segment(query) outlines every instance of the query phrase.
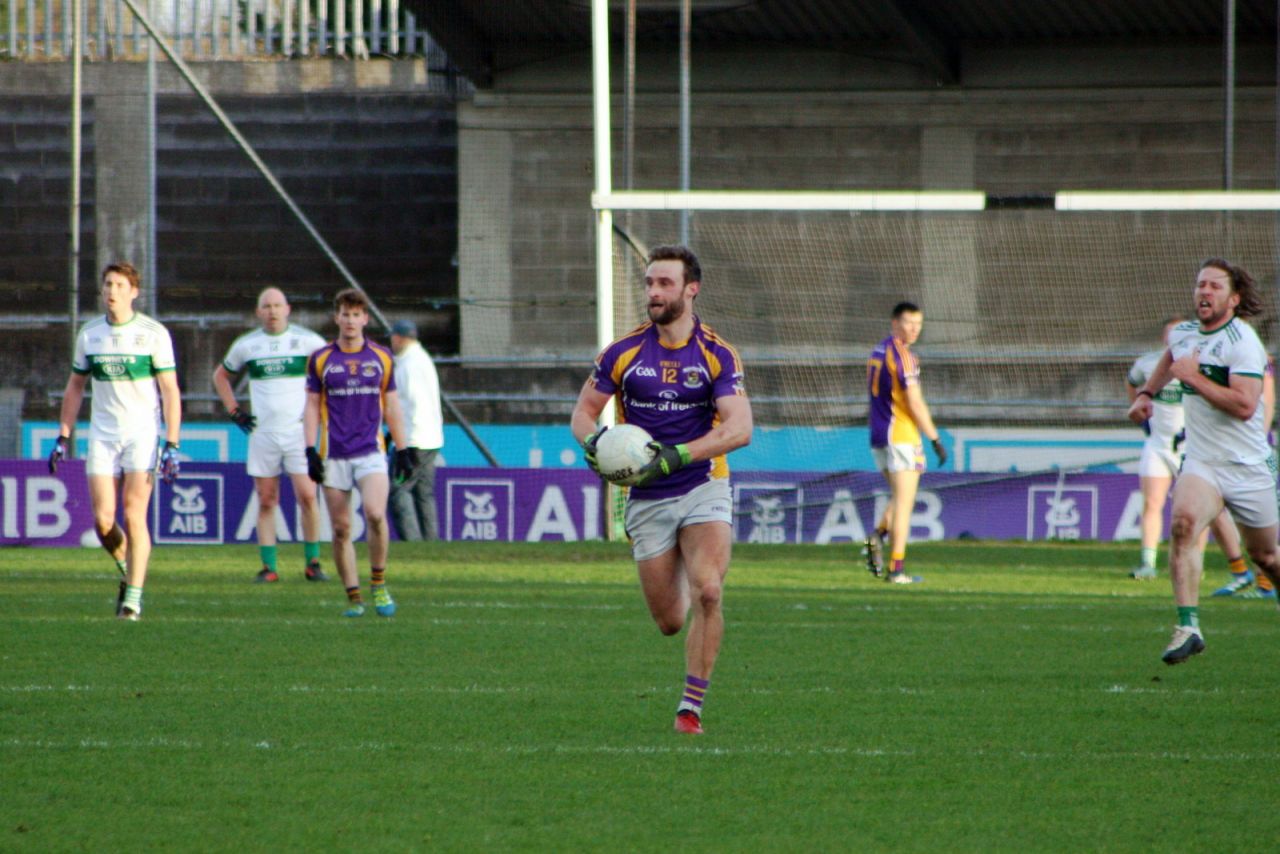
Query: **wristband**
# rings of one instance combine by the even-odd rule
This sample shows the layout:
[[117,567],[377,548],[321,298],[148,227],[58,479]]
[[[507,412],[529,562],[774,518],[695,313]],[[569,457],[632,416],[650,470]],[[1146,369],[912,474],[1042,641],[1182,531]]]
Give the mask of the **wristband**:
[[1153,399],[1153,393],[1145,389],[1140,389],[1135,393],[1135,397],[1146,396]]

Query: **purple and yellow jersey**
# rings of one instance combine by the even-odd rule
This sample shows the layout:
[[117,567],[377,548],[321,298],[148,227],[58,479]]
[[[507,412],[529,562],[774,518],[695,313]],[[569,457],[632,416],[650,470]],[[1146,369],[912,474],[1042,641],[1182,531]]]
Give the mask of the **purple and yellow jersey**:
[[320,394],[321,437],[319,451],[324,458],[348,459],[384,452],[381,430],[386,393],[395,389],[392,354],[387,348],[367,340],[362,348],[352,352],[343,351],[336,340],[310,354],[307,365],[306,383],[308,391]]
[[873,448],[899,444],[921,445],[921,435],[907,406],[906,391],[908,387],[919,383],[919,362],[909,349],[891,335],[875,346],[868,361],[867,378],[869,397],[869,413],[870,443]]
[[[715,402],[722,397],[745,396],[743,366],[735,349],[695,316],[693,332],[688,340],[675,348],[661,343],[656,325],[647,322],[611,343],[598,355],[590,383],[597,391],[615,396],[618,423],[631,423],[646,429],[657,441],[673,445],[692,441],[708,433],[719,422]],[[633,488],[631,495],[639,500],[681,496],[707,480],[727,478],[730,472],[724,455],[692,463],[649,486]]]

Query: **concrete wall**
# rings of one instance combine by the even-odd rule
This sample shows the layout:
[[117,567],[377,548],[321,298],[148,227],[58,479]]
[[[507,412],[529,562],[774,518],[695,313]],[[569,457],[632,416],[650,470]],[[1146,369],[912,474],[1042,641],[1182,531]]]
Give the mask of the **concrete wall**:
[[[1004,361],[1017,365],[1021,349],[1092,351],[1088,365],[1049,363],[1009,378],[1003,392],[1034,400],[1050,394],[1065,405],[1060,412],[1026,409],[1009,417],[1056,423],[1071,400],[1123,399],[1123,375],[1134,353],[1152,346],[1161,316],[1187,309],[1195,262],[1209,254],[1238,252],[1269,289],[1275,281],[1274,221],[1203,222],[1194,229],[1164,222],[1162,236],[1108,247],[1087,271],[1081,264],[1088,244],[1066,250],[1052,211],[1008,212],[998,228],[976,224],[969,230],[927,222],[893,242],[861,236],[851,245],[784,243],[750,269],[734,257],[784,233],[776,224],[745,230],[736,250],[694,221],[694,249],[713,256],[699,310],[737,345],[762,353],[815,344],[851,357],[847,366],[811,387],[817,396],[858,399],[859,356],[887,332],[888,309],[901,297],[926,305],[924,352],[937,354],[930,376],[957,418],[990,418],[990,410],[974,403],[1003,393],[979,364],[983,353],[1012,335]],[[1219,189],[1224,185],[1221,89],[1211,86],[924,89],[886,87],[780,91],[698,90],[696,74],[692,119],[692,182],[694,189],[977,189],[1004,197],[1069,189]],[[465,247],[459,292],[512,300],[509,314],[463,305],[463,353],[571,353],[587,364],[595,350],[591,105],[587,92],[557,92],[522,76],[459,105],[461,246]],[[1234,187],[1269,189],[1275,185],[1275,91],[1269,86],[1244,86],[1237,91]],[[678,183],[676,98],[641,87],[636,109],[636,188],[672,188]],[[812,270],[861,290],[814,306],[812,333],[781,334],[778,291],[799,294],[804,283],[757,272],[761,267],[789,265],[806,252],[821,257]],[[756,367],[753,393],[788,394],[809,382],[796,371],[762,364]],[[675,238],[674,218],[639,214],[640,239],[650,244]],[[614,187],[622,175],[621,103],[614,97]],[[1105,219],[1092,223],[1100,242],[1114,230]],[[1115,414],[1075,411],[1064,417],[1111,418]],[[896,263],[899,274],[882,273],[879,263]]]
[[[456,275],[456,138],[453,97],[419,60],[307,61],[196,64],[196,73],[332,248],[388,315],[416,318],[427,346],[446,353],[457,350]],[[316,327],[327,325],[329,298],[347,282],[174,68],[160,62],[157,84],[157,279],[143,286],[156,291],[159,315],[176,331],[183,385],[192,392],[209,393],[208,373],[231,338],[251,322],[252,301],[263,286],[280,285]],[[62,351],[66,339],[70,76],[66,64],[0,63],[0,246],[0,295],[6,300],[9,354]],[[96,311],[97,272],[108,262],[127,258],[143,269],[146,261],[145,65],[125,62],[85,64],[83,111],[82,251],[79,308],[84,316]],[[29,411],[65,384],[66,357],[16,364],[6,376],[25,376]]]

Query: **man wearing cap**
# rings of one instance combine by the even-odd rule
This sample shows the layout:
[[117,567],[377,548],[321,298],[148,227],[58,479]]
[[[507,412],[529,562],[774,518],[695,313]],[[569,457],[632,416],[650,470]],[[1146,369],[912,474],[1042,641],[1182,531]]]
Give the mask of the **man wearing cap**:
[[415,323],[402,318],[392,325],[391,343],[394,356],[394,377],[407,427],[409,449],[418,462],[412,475],[403,482],[393,485],[390,501],[390,515],[401,540],[434,540],[438,538],[435,493],[435,463],[444,439],[438,375],[432,360],[419,341]]

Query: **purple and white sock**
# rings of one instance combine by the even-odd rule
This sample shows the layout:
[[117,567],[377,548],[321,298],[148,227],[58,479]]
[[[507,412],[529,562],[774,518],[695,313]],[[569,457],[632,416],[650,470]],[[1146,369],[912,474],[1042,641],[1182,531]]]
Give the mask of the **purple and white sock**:
[[687,675],[682,699],[676,712],[691,711],[700,717],[705,694],[709,684],[709,680],[703,680],[691,675]]

